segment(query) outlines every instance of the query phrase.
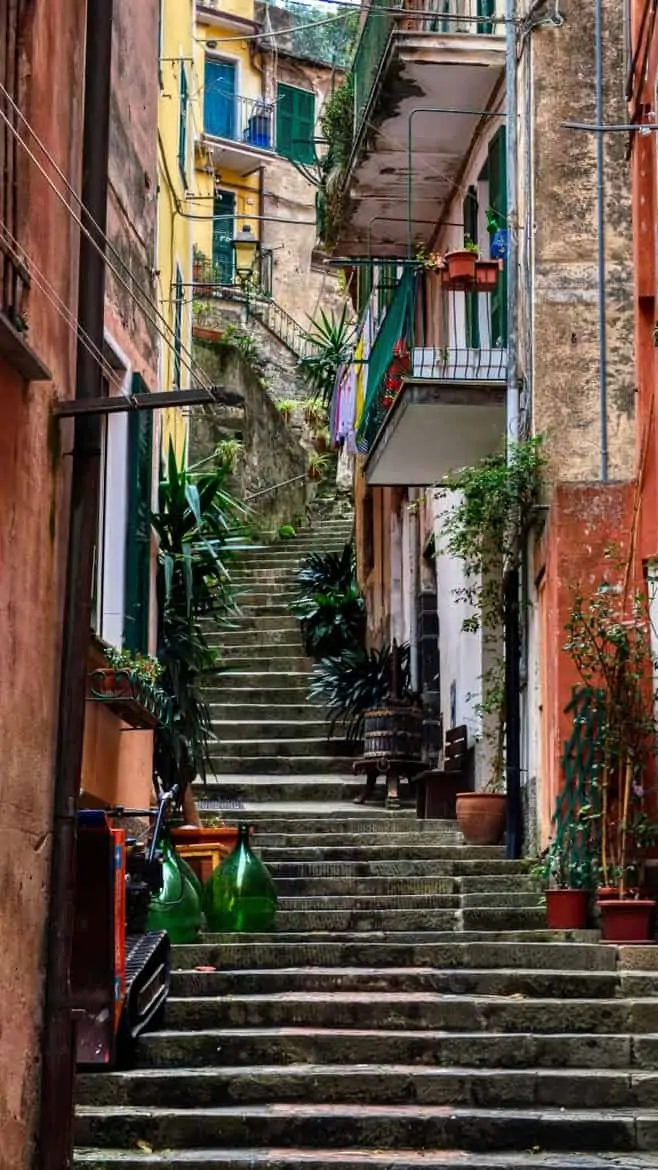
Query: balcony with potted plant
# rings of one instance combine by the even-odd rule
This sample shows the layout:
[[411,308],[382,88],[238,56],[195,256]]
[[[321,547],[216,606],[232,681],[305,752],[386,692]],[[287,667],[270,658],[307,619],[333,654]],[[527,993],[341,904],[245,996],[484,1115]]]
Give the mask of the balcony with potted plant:
[[146,655],[134,654],[107,646],[103,652],[107,665],[94,668],[88,675],[88,700],[102,703],[127,724],[138,729],[152,729],[170,724],[172,717],[172,700],[158,683],[163,669],[157,660]]

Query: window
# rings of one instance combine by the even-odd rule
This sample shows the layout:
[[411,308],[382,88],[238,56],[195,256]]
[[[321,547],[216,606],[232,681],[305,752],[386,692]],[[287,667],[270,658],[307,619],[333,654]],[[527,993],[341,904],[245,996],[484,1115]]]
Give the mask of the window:
[[[150,580],[151,572],[151,508],[153,441],[153,416],[151,411],[131,411],[128,418],[128,500],[125,542],[125,591],[123,640],[125,647],[134,653],[148,653]],[[140,374],[132,374],[131,394],[147,393],[148,388]]]
[[204,131],[211,136],[236,140],[237,72],[235,61],[206,57],[204,72]]
[[[480,344],[479,315],[479,306],[478,295],[476,291],[466,291],[465,296],[465,322],[466,348],[479,348]],[[475,188],[469,187],[463,206],[464,238],[465,244],[469,240],[476,244],[478,243],[478,202]]]
[[174,389],[181,389],[181,378],[182,328],[183,302],[184,295],[183,280],[181,268],[177,264],[175,282],[174,315],[174,340],[173,377]]
[[311,92],[280,83],[277,90],[277,152],[292,161],[303,163],[312,163],[315,159],[314,135],[315,119],[315,95]]
[[[495,15],[495,0],[477,0],[477,16],[489,17]],[[477,21],[477,33],[490,34],[496,30],[492,21]]]
[[186,70],[181,60],[180,71],[180,98],[179,121],[178,154],[178,165],[183,182],[187,187],[187,126],[189,94]]

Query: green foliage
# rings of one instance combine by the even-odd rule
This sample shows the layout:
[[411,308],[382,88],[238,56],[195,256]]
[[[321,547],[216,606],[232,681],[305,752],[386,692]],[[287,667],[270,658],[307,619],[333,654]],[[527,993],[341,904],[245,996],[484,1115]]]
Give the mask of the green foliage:
[[324,424],[326,420],[326,408],[315,398],[304,401],[303,406],[304,418],[308,425],[315,428]]
[[296,535],[296,528],[291,524],[284,524],[279,527],[278,534],[279,539],[286,540],[293,539]]
[[454,501],[443,522],[442,531],[442,550],[463,562],[465,573],[465,585],[456,591],[457,598],[468,605],[471,611],[463,624],[464,631],[476,633],[480,631],[495,663],[481,676],[481,697],[477,707],[488,737],[487,716],[496,715],[494,768],[489,786],[495,790],[502,786],[505,715],[504,662],[500,648],[500,636],[506,620],[505,603],[504,570],[519,566],[521,551],[519,532],[524,530],[540,497],[544,461],[540,437],[511,445],[508,452],[489,456],[476,464],[453,473],[437,490],[437,494]]
[[351,73],[343,84],[336,89],[326,101],[320,119],[322,134],[327,143],[327,150],[320,163],[320,187],[316,197],[316,213],[318,236],[327,248],[332,248],[335,244],[349,207],[349,194],[346,181],[348,166],[354,141],[354,100],[353,77]]
[[290,422],[295,412],[297,404],[294,400],[277,400],[276,405],[277,409],[286,423]]
[[108,647],[104,653],[109,667],[114,669],[128,671],[136,678],[145,683],[151,685],[157,683],[162,674],[162,666],[158,660],[147,655],[135,654],[128,650]]
[[308,473],[310,478],[315,479],[321,478],[326,472],[329,466],[329,456],[324,453],[319,453],[314,451],[310,453],[308,460]]
[[156,732],[154,769],[167,788],[177,782],[182,790],[197,773],[205,780],[209,741],[212,735],[209,712],[199,693],[203,675],[216,667],[216,653],[209,645],[200,620],[209,616],[220,622],[238,611],[229,569],[239,549],[244,548],[243,526],[248,512],[224,486],[229,473],[225,466],[197,475],[194,468],[178,467],[173,445],[169,447],[167,476],[159,484],[158,511],[150,518],[159,542],[157,574],[158,619],[158,658],[162,668],[160,684],[173,701],[173,724]]
[[[380,650],[367,650],[362,646],[345,650],[338,656],[324,658],[312,668],[308,699],[322,702],[330,714],[330,737],[339,725],[345,740],[358,743],[363,737],[364,713],[369,709],[378,706],[391,697],[393,670],[393,649],[385,644]],[[397,647],[398,663],[398,698],[412,698],[409,645]]]
[[316,658],[339,654],[344,648],[362,644],[365,636],[366,606],[356,581],[356,564],[352,545],[347,543],[341,553],[311,553],[303,562],[297,574],[300,595],[290,608],[300,620],[306,653]]
[[226,469],[232,476],[235,472],[243,451],[243,443],[239,440],[234,438],[221,440],[217,445],[214,452],[214,457],[219,468]]
[[350,319],[350,313],[347,303],[344,303],[339,314],[332,312],[330,316],[321,309],[318,318],[311,320],[311,328],[303,334],[310,347],[310,352],[300,359],[299,370],[310,392],[322,405],[326,410],[331,398],[339,369],[351,356],[356,331]]
[[294,15],[294,23],[290,35],[290,44],[293,55],[344,68],[349,65],[359,26],[359,9],[345,10],[339,15],[340,19],[333,20],[329,23],[318,23],[324,14],[321,8],[296,0],[284,0],[283,4],[279,5]]

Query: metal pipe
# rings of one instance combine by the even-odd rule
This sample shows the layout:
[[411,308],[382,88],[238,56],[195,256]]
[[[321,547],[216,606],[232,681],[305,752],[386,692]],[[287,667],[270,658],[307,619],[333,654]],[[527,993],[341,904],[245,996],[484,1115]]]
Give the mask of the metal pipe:
[[582,123],[569,121],[561,123],[564,128],[597,133],[618,132],[629,133],[633,132],[648,133],[652,131],[658,130],[658,123],[652,123],[648,122],[640,123],[638,122],[622,124]]
[[[505,78],[507,122],[506,145],[507,259],[507,385],[506,436],[508,456],[512,445],[518,441],[519,427],[518,342],[518,215],[517,211],[518,147],[517,42],[514,20],[516,0],[506,0],[506,71]],[[520,776],[520,692],[518,571],[511,571],[505,583],[505,662],[506,724],[507,852],[511,859],[520,856],[522,833],[522,818]]]
[[[599,363],[600,450],[601,464],[601,480],[605,483],[608,479],[608,434],[607,411],[607,339],[606,294],[605,228],[604,142],[602,130],[598,130],[596,141],[597,233],[598,290]],[[595,115],[597,127],[603,126],[603,47],[602,0],[594,0],[595,100]]]
[[[499,117],[503,119],[507,116],[505,112],[476,109],[448,107],[415,107],[408,113],[407,142],[407,161],[408,165],[407,184],[407,259],[412,260],[412,125],[414,116],[419,113],[430,113],[452,115],[466,115],[484,117]],[[507,34],[509,40],[509,24]]]
[[[70,976],[75,917],[75,889],[78,798],[82,755],[94,553],[98,515],[102,426],[100,415],[92,414],[75,420],[57,739],[54,776],[52,849],[48,924],[41,1097],[37,1157],[39,1170],[66,1170],[72,1156],[75,1053]],[[78,399],[99,398],[103,391],[101,369],[92,351],[102,350],[104,341],[105,241],[107,210],[113,0],[87,0],[82,167],[82,221],[90,236],[81,233],[78,282],[78,329],[75,394]],[[93,344],[89,351],[82,341],[87,336]]]

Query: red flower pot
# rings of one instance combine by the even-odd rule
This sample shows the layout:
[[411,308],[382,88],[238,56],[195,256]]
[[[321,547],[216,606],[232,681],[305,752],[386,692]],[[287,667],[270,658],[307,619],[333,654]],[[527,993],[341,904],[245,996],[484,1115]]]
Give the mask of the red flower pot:
[[476,271],[477,253],[467,249],[448,252],[445,256],[446,267],[445,282],[454,288],[469,288],[475,283]]
[[491,292],[495,290],[500,272],[502,267],[502,261],[488,259],[486,260],[477,260],[475,267],[475,277],[476,287],[478,291]]
[[578,930],[585,929],[587,921],[588,897],[587,891],[566,889],[548,889],[546,893],[547,925],[549,929],[560,930]]
[[649,899],[616,900],[600,900],[598,904],[601,914],[603,940],[610,942],[637,943],[648,942],[651,937],[651,920],[656,901]]

